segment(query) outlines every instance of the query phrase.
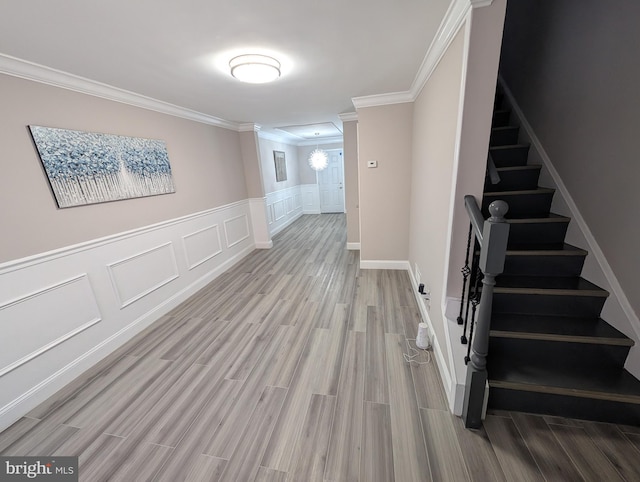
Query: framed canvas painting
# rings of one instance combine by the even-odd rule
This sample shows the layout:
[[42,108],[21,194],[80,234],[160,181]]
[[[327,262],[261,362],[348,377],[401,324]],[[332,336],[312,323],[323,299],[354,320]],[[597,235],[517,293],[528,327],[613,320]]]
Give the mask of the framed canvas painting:
[[276,177],[276,182],[279,182],[287,180],[287,173],[286,168],[285,153],[282,151],[274,151],[274,157]]
[[167,150],[164,141],[151,139],[138,138],[37,126],[28,126],[58,206],[61,208],[133,198],[171,193],[175,191]]

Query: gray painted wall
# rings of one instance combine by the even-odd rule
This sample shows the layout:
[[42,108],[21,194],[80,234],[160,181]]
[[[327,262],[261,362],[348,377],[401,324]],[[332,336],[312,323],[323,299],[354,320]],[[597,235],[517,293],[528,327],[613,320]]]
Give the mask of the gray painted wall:
[[640,124],[640,97],[637,90],[640,83],[640,65],[638,59],[640,3],[635,0],[616,0],[609,2],[594,0],[555,0],[551,2],[532,0],[513,0],[508,3],[501,64],[501,72],[528,121],[537,135],[609,263],[636,313],[640,313],[640,284],[636,281],[640,263],[637,251],[640,244],[640,225],[637,221],[640,202],[640,156],[637,141]]
[[[247,193],[238,132],[183,119],[112,101],[6,75],[0,75],[0,145],[2,152],[0,159],[0,222],[3,238],[0,247],[0,263],[180,217],[246,199]],[[45,126],[165,140],[177,192],[170,194],[62,209],[58,209],[27,128],[31,124]]]

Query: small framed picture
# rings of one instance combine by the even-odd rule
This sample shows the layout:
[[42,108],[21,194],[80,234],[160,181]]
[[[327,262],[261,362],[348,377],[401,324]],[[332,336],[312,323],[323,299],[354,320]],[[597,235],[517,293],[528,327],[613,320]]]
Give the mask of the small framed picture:
[[277,151],[273,150],[274,156],[276,178],[276,182],[279,182],[287,180],[286,164],[285,157],[285,152],[281,151]]

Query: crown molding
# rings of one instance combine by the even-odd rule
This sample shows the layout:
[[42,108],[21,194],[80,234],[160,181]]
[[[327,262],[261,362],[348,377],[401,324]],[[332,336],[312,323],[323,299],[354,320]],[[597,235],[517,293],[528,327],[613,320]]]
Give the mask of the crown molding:
[[415,99],[409,91],[399,92],[356,97],[352,98],[352,103],[356,109],[378,106],[412,102],[415,100]]
[[309,140],[305,140],[297,143],[296,146],[310,146],[323,145],[339,143],[342,144],[343,142],[343,136],[336,136],[334,137],[329,137]]
[[408,91],[351,98],[356,109],[361,108],[401,103],[414,102],[434,71],[439,62],[472,9],[490,6],[494,0],[454,0],[450,5],[412,83],[411,87]]
[[343,137],[339,136],[297,141],[290,138],[286,138],[270,132],[262,131],[258,131],[258,137],[260,138],[298,147],[303,146],[310,146],[331,144],[343,142]]
[[[480,1],[466,0],[454,0],[449,7],[435,37],[430,47],[412,84],[410,91],[414,99],[418,97],[423,88],[435,70],[442,57],[448,48],[467,17],[475,2],[479,5]],[[482,0],[485,4],[487,0]],[[488,0],[490,4],[493,0]]]
[[493,0],[469,0],[471,4],[472,8],[477,8],[489,6],[493,3]]
[[239,125],[237,130],[240,132],[259,132],[261,128],[261,126],[257,124],[253,123],[244,123]]
[[38,64],[6,55],[0,53],[0,72],[9,75],[45,84],[126,104],[202,123],[237,131],[239,130],[239,124],[145,96],[72,74]]
[[258,131],[258,137],[264,139],[291,145],[296,145],[296,143],[292,142],[290,138],[286,138],[282,136],[280,136],[271,132],[265,131]]
[[358,114],[355,112],[349,112],[347,113],[339,114],[338,117],[343,121],[341,122],[357,121],[358,119]]

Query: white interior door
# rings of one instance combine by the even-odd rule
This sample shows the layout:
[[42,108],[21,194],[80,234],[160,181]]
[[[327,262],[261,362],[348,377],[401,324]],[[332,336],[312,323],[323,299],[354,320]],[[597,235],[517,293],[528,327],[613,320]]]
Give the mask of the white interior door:
[[326,169],[318,172],[318,180],[320,195],[320,209],[322,213],[344,213],[345,200],[344,199],[344,173],[343,154],[340,148],[335,150],[327,150],[328,158],[328,165]]

